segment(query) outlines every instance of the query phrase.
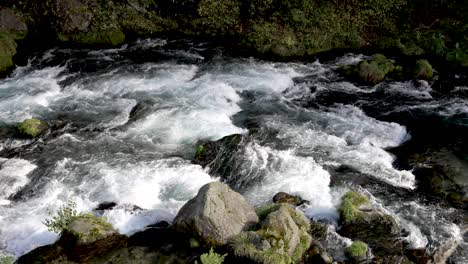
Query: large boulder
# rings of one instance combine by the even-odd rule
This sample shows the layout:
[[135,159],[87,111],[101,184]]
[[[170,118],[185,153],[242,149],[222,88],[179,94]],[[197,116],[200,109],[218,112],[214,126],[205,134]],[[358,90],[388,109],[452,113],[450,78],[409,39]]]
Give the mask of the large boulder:
[[206,185],[201,188],[196,196],[184,205],[177,215],[174,221],[174,228],[181,232],[192,234],[206,243],[213,245],[220,245],[225,244],[231,239],[243,231],[258,223],[258,218],[253,207],[238,193],[234,191],[224,183],[214,182]]
[[23,39],[26,35],[28,30],[26,25],[24,22],[22,17],[11,9],[7,8],[0,8],[0,73],[5,72],[14,65],[13,61],[13,57],[16,53],[16,49],[17,45],[15,40]]
[[339,231],[340,235],[354,239],[360,240],[366,242],[372,249],[374,254],[379,256],[390,255],[403,255],[403,245],[399,237],[401,237],[401,231],[399,225],[393,217],[372,206],[366,196],[358,192],[350,191],[344,195],[339,209],[340,217],[340,226]]
[[255,231],[243,232],[233,240],[230,244],[234,253],[237,258],[243,258],[257,263],[272,264],[278,264],[295,263],[301,260],[311,244],[312,239],[308,232],[310,229],[310,223],[303,213],[295,209],[294,206],[287,204],[277,204],[272,207],[270,212],[262,222],[260,229]]

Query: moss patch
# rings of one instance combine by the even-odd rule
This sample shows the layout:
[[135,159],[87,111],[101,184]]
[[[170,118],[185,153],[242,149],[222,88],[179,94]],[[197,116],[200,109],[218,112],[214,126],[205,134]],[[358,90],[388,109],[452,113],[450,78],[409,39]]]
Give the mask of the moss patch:
[[358,207],[369,202],[368,198],[364,195],[354,191],[349,191],[343,196],[341,205],[339,209],[340,217],[346,222],[352,222],[358,218],[360,213]]
[[38,119],[34,118],[30,119],[25,120],[19,124],[18,129],[21,134],[25,136],[31,137],[33,138],[38,136],[44,132],[48,127],[47,123]]
[[419,79],[424,79],[428,80],[432,78],[433,74],[433,70],[431,64],[426,60],[418,60],[416,63],[416,65],[414,71],[414,78]]
[[354,241],[350,246],[346,248],[345,252],[346,254],[349,258],[357,260],[365,258],[368,250],[368,248],[367,244],[361,241]]

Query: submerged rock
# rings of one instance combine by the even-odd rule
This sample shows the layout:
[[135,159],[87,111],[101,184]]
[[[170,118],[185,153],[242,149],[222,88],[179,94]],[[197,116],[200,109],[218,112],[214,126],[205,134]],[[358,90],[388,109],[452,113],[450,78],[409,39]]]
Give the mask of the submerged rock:
[[399,225],[393,217],[382,212],[372,206],[366,196],[357,192],[351,191],[343,196],[341,205],[339,209],[340,217],[340,226],[339,233],[343,236],[363,241],[367,243],[372,249],[374,254],[379,256],[392,255],[403,255],[403,245],[399,238],[401,233]]
[[231,241],[230,245],[233,250],[236,257],[240,258],[244,258],[254,262],[268,264],[273,263],[277,264],[290,263],[294,263],[300,261],[311,245],[312,239],[308,232],[310,229],[310,225],[309,221],[302,212],[296,210],[292,205],[286,204],[279,204],[273,206],[271,211],[262,222],[259,230],[244,232]]
[[35,118],[30,118],[32,119],[27,119],[22,122],[18,125],[18,129],[21,135],[32,138],[34,138],[40,135],[45,132],[48,128],[48,124],[45,122]]
[[226,243],[241,232],[258,223],[258,218],[253,207],[238,193],[234,191],[225,184],[218,182],[214,182],[206,185],[201,188],[196,196],[183,206],[177,215],[174,221],[174,228],[180,232],[192,234],[204,241],[205,243],[213,245],[221,245]]

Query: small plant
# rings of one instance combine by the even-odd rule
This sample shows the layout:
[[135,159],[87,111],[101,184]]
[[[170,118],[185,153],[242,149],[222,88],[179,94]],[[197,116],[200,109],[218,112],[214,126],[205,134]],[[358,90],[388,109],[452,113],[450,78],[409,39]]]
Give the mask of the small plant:
[[65,205],[61,206],[57,211],[56,215],[51,218],[52,219],[47,219],[43,222],[45,226],[47,226],[48,230],[52,232],[59,233],[66,229],[70,222],[80,214],[77,213],[76,206],[76,202],[72,201],[68,201]]
[[368,250],[368,248],[367,244],[361,241],[355,241],[350,245],[352,246],[347,247],[345,251],[346,255],[350,258],[359,260],[365,258]]
[[[201,264],[221,264],[224,262],[224,258],[228,255],[226,254],[222,255],[218,254],[213,251],[213,249],[212,247],[208,253],[205,253],[200,256]],[[198,264],[197,260],[195,263]]]

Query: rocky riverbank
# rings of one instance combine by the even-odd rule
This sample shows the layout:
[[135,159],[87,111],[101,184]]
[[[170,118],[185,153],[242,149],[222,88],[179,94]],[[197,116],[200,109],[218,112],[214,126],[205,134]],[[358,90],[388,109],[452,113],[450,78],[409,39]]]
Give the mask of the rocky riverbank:
[[340,49],[356,49],[367,47],[411,57],[428,57],[433,60],[448,61],[455,67],[468,67],[467,6],[459,1],[428,1],[410,0],[388,1],[325,1],[282,1],[272,0],[252,1],[231,0],[227,1],[199,0],[184,1],[120,0],[109,1],[87,0],[29,0],[17,2],[8,0],[0,4],[0,72],[4,73],[14,65],[24,63],[26,57],[35,50],[54,45],[105,46],[116,46],[136,37],[174,36],[204,39],[232,44],[270,57],[295,58],[315,55],[322,52]]
[[[99,216],[100,209],[86,214],[73,212],[72,204],[62,208],[58,216],[45,224],[61,234],[59,240],[53,244],[38,248],[18,259],[17,263],[194,263],[200,260],[202,264],[217,263],[246,263],[278,264],[297,263],[337,263],[328,251],[325,241],[330,234],[327,225],[307,218],[296,206],[296,197],[283,193],[279,194],[281,199],[275,198],[276,202],[257,208],[249,204],[242,195],[234,191],[225,183],[215,182],[203,186],[195,197],[184,205],[171,225],[165,222],[156,223],[129,237],[121,235]],[[347,257],[346,263],[426,263],[432,257],[424,254],[424,249],[409,249],[402,238],[402,230],[394,218],[372,204],[366,195],[355,191],[349,191],[343,196],[339,210],[340,214],[339,234],[350,239],[342,245],[341,249]]]

